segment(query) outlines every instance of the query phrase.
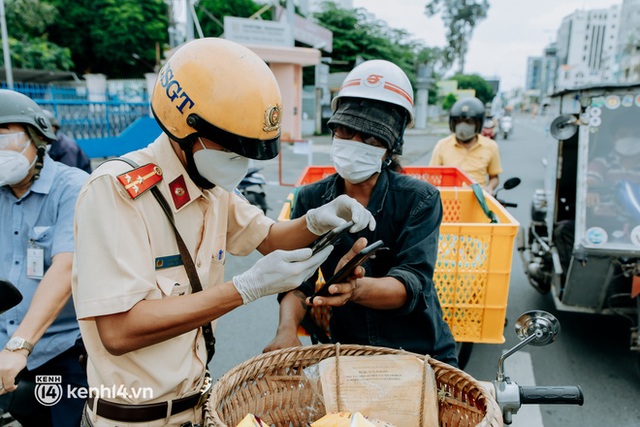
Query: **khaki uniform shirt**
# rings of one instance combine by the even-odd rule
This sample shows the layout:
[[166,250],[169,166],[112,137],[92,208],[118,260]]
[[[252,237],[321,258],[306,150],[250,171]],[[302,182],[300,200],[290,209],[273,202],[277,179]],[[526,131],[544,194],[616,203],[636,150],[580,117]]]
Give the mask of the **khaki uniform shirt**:
[[[170,298],[192,292],[178,249],[174,232],[160,205],[149,190],[134,201],[115,177],[131,170],[131,166],[119,159],[102,164],[93,174],[81,191],[76,208],[76,249],[72,284],[73,296],[83,338],[89,357],[87,370],[89,386],[98,390],[98,397],[117,403],[136,404],[166,401],[188,396],[200,391],[206,367],[206,352],[204,339],[200,328],[166,341],[119,356],[108,354],[101,341],[93,318],[128,311],[140,300]],[[177,227],[195,263],[203,289],[223,283],[225,254],[247,255],[264,240],[274,222],[239,196],[215,187],[211,190],[202,190],[192,182],[172,148],[167,135],[163,134],[147,148],[125,155],[141,166],[151,162],[162,168],[162,179],[158,186],[172,208]],[[107,393],[113,389],[123,391],[114,396]]]
[[478,141],[471,149],[467,149],[457,142],[454,134],[438,141],[433,150],[430,166],[454,166],[459,168],[471,176],[480,186],[484,187],[488,182],[488,176],[492,176],[499,175],[503,171],[501,165],[498,145],[495,141],[478,134]]

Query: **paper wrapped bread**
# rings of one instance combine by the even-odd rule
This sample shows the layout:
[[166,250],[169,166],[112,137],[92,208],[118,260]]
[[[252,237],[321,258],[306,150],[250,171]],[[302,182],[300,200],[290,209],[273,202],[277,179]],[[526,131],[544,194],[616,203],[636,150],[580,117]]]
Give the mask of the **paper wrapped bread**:
[[259,419],[259,418],[252,414],[247,414],[243,419],[236,427],[270,427]]
[[354,413],[346,412],[334,412],[328,414],[311,424],[311,427],[394,427],[394,426],[383,421],[375,420],[369,420],[360,413],[358,412]]

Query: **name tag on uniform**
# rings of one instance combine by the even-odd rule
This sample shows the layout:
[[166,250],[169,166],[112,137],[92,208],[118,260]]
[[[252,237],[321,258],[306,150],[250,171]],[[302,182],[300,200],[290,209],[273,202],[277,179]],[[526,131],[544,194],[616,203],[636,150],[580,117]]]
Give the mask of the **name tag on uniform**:
[[44,274],[44,249],[38,246],[32,245],[27,248],[27,277],[34,279],[42,279]]
[[161,257],[156,258],[155,263],[155,268],[156,270],[174,267],[184,265],[181,257],[179,254],[177,255]]

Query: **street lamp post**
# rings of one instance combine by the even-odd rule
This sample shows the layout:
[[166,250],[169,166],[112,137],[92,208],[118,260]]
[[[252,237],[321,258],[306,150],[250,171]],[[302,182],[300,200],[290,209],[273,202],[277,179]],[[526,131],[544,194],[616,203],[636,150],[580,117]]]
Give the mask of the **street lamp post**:
[[4,65],[6,75],[7,87],[12,90],[14,88],[11,62],[8,39],[8,35],[6,23],[5,13],[4,0],[0,0],[0,23],[2,39],[3,43]]
[[417,129],[426,129],[427,125],[427,121],[428,95],[428,91],[433,81],[431,77],[431,67],[426,64],[418,64],[416,76],[416,89],[415,112],[415,122],[414,127]]

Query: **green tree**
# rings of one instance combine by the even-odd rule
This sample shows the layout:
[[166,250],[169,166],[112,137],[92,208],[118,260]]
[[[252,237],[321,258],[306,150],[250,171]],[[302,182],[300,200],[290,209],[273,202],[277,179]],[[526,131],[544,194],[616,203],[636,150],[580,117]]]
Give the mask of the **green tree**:
[[427,16],[434,16],[440,13],[447,29],[446,32],[448,43],[446,52],[448,57],[451,61],[457,61],[459,68],[459,73],[464,75],[465,59],[468,50],[468,46],[474,30],[478,22],[486,17],[490,5],[488,0],[431,0],[425,7],[425,12]]
[[432,77],[439,79],[449,70],[452,64],[446,53],[445,49],[438,47],[425,47],[418,51],[415,59],[419,63],[426,63],[431,67],[432,73]]
[[[73,65],[71,58],[71,51],[67,48],[61,47],[49,41],[46,31],[47,26],[54,22],[58,15],[58,11],[54,6],[38,0],[5,0],[5,9],[8,34],[8,41],[12,67],[30,69],[57,70],[69,70]],[[0,60],[0,65],[4,67],[4,54]]]
[[[251,0],[236,0],[232,1],[224,0],[200,0],[197,5],[197,14],[203,33],[205,37],[216,37],[221,36],[224,30],[223,25],[225,16],[229,16],[247,18],[252,16],[259,11],[265,5],[262,3],[258,3]],[[260,14],[260,17],[267,20],[271,19],[272,13],[271,8]]]
[[394,63],[405,71],[414,85],[415,79],[416,54],[425,47],[421,42],[410,39],[409,34],[405,31],[390,28],[384,21],[378,20],[371,14],[360,8],[354,10],[341,8],[332,2],[324,2],[320,12],[314,14],[315,19],[323,26],[333,32],[333,46],[331,72],[343,72],[350,71],[359,60],[384,59]]
[[477,98],[481,100],[484,103],[491,102],[495,95],[493,88],[484,78],[476,74],[467,75],[457,74],[450,79],[458,81],[458,89],[474,89]]
[[457,100],[457,97],[452,93],[448,93],[444,98],[442,102],[442,106],[443,110],[447,111],[450,110]]
[[159,57],[159,53],[168,40],[168,29],[167,6],[163,0],[76,0],[71,2],[66,0],[47,0],[61,12],[55,22],[48,27],[50,40],[71,50],[75,71],[81,74],[88,73],[102,73],[111,78],[132,77],[140,77],[146,72],[153,71]]

